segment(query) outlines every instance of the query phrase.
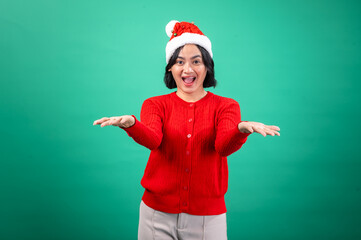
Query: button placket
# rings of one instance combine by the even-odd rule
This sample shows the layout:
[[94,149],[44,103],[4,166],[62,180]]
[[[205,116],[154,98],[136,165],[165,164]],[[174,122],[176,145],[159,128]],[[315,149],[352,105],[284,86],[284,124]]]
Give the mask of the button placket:
[[187,143],[185,151],[185,159],[184,163],[183,168],[184,169],[180,187],[181,187],[181,207],[184,211],[188,208],[189,204],[188,205],[189,193],[189,188],[191,169],[191,163],[192,147],[191,149],[193,136],[194,118],[195,104],[191,102],[188,106],[187,115],[185,119],[186,123],[185,121],[187,131],[186,133]]

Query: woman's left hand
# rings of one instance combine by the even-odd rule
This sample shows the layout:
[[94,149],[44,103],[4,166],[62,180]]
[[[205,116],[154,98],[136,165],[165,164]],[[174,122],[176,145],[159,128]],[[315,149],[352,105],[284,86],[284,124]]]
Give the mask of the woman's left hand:
[[251,133],[255,132],[259,133],[265,137],[267,136],[265,135],[270,135],[274,136],[276,135],[280,136],[280,133],[277,131],[280,131],[280,128],[277,126],[272,126],[266,125],[262,123],[256,122],[241,122],[238,124],[238,128],[240,132],[247,133]]

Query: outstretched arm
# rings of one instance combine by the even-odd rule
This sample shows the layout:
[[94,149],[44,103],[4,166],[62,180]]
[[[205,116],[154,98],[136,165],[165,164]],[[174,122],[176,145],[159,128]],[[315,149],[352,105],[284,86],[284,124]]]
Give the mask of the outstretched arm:
[[218,153],[222,156],[227,156],[240,149],[247,139],[248,135],[255,132],[262,134],[263,136],[270,135],[276,135],[280,136],[280,128],[277,126],[269,126],[262,123],[257,122],[241,121],[239,104],[235,101],[223,106],[223,108],[219,114],[217,124],[217,134],[215,144],[215,148]]
[[250,133],[241,132],[238,128],[238,125],[241,121],[241,117],[239,104],[233,100],[222,105],[220,109],[217,114],[216,129],[215,149],[220,155],[225,157],[239,150],[246,141],[248,136]]
[[113,117],[105,117],[94,121],[93,125],[101,124],[101,127],[108,126],[108,125],[117,126],[125,130],[129,136],[133,138],[136,142],[146,147],[151,150],[158,148],[161,144],[163,135],[162,131],[163,121],[163,114],[160,108],[150,100],[146,100],[143,104],[140,117],[141,121],[137,120],[134,115],[128,115]]

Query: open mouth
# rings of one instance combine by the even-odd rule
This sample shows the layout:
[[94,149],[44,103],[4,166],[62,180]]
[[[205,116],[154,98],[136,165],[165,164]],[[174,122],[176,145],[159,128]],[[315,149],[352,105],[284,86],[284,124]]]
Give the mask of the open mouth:
[[196,78],[197,77],[182,77],[182,79],[186,84],[190,84],[194,82]]

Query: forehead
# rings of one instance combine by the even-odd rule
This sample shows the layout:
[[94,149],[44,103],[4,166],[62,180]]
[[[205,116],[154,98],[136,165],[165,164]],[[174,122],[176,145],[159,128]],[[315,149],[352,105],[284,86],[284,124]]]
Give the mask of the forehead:
[[180,50],[182,51],[180,51],[178,56],[183,57],[192,57],[197,55],[202,56],[201,52],[200,51],[196,45],[194,44],[187,44]]

